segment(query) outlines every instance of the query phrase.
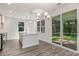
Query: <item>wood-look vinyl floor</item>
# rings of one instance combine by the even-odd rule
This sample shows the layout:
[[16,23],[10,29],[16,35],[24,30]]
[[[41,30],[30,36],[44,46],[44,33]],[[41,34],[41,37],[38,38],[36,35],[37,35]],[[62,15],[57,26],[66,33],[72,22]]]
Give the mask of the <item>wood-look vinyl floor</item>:
[[8,42],[7,40],[6,46],[3,51],[0,51],[0,56],[78,56],[78,54],[64,49],[57,46],[46,43],[42,41],[39,41],[39,45],[34,46],[26,48],[22,49],[24,48],[21,48],[21,45],[20,45],[18,40],[9,40]]

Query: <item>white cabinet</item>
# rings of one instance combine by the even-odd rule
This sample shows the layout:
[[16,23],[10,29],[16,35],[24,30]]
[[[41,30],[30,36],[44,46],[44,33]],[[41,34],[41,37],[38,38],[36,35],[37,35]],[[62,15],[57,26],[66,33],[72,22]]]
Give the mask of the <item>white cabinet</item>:
[[38,35],[36,34],[31,34],[19,33],[19,38],[22,45],[22,48],[26,48],[31,46],[38,45],[39,44]]

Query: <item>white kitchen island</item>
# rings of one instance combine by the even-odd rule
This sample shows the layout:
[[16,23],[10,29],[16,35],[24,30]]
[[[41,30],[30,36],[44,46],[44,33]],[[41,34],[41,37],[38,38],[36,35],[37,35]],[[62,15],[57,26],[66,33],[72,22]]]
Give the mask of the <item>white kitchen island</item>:
[[39,34],[31,34],[19,33],[19,39],[22,46],[22,48],[26,48],[31,46],[38,45],[39,44],[38,35]]

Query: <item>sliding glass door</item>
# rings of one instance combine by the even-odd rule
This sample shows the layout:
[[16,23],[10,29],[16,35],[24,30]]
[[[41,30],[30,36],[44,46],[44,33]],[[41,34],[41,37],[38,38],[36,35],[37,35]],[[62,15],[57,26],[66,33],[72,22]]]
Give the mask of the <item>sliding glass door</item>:
[[74,10],[63,14],[62,16],[63,24],[63,43],[62,41],[63,45],[63,46],[76,50],[77,50],[77,10]]
[[57,43],[55,44],[60,44],[60,15],[53,17],[52,22],[52,42]]
[[[77,50],[77,10],[74,10],[64,13],[61,15],[63,17],[60,18],[60,15],[56,16],[52,18],[52,42],[58,44],[62,45],[62,46],[75,50]],[[60,34],[61,36],[63,38],[60,38]],[[60,29],[62,29],[61,33],[60,30]],[[61,19],[62,21],[63,22],[60,21]],[[60,25],[61,22],[62,25]],[[62,44],[60,44],[60,43],[61,43]]]

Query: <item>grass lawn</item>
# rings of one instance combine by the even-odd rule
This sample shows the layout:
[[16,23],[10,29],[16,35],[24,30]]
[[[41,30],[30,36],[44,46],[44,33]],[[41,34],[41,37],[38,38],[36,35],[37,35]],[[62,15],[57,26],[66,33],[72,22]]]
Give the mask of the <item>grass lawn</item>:
[[60,44],[60,36],[56,35],[52,37],[52,42],[59,44]]
[[[64,46],[72,49],[76,50],[77,44],[77,37],[72,35],[68,36],[69,35],[64,35],[63,39],[64,37],[63,44]],[[59,44],[60,44],[60,36],[56,35],[52,37],[52,42]]]
[[[69,40],[76,41],[77,37],[75,36],[70,36],[64,35],[63,39],[64,37],[64,40],[68,40],[69,42]],[[60,40],[60,36],[53,36],[52,39],[52,41],[56,41]]]
[[64,39],[66,40],[70,40],[75,41],[77,40],[77,36],[70,36],[64,35]]

